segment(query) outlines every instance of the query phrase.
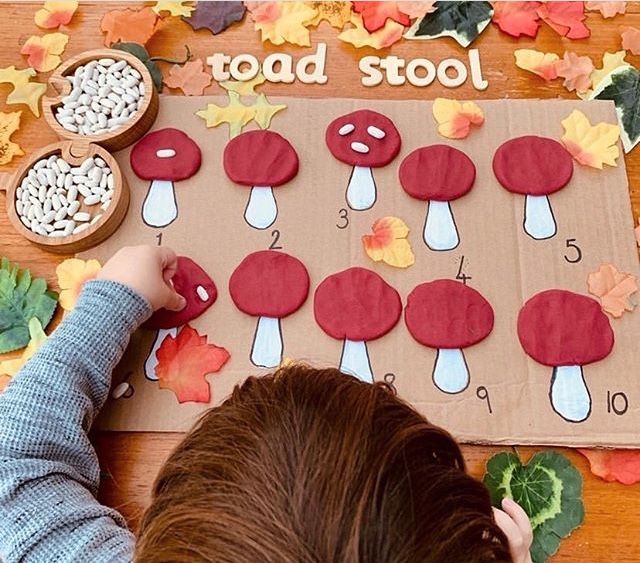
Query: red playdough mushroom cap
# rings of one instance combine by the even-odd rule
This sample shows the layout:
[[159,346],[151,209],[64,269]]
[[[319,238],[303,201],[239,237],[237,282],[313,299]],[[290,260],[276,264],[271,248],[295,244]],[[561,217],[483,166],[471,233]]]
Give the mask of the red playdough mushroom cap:
[[398,292],[373,271],[364,268],[354,267],[329,276],[316,288],[314,300],[314,312],[317,323],[327,334],[336,339],[348,339],[354,341],[368,341],[376,339],[389,332],[398,322],[402,309],[402,304]]
[[187,305],[180,311],[170,311],[166,309],[161,309],[155,312],[144,325],[147,328],[156,330],[174,328],[185,324],[198,317],[206,311],[217,300],[217,289],[213,281],[201,267],[191,259],[180,255],[177,260],[177,269],[172,281],[175,290],[186,299]]
[[379,113],[369,110],[360,110],[341,116],[330,123],[326,130],[325,138],[327,146],[335,158],[352,166],[375,167],[385,166],[397,156],[401,146],[401,139],[398,131],[392,121],[387,117]]
[[148,134],[135,145],[130,155],[130,161],[132,169],[139,178],[147,180],[158,180],[179,181],[192,177],[201,167],[201,152],[198,146],[190,137],[180,130],[172,128],[165,128]]
[[440,349],[456,349],[471,346],[485,339],[493,331],[494,315],[491,305],[478,291],[454,280],[441,279],[419,285],[408,295],[405,311],[405,322],[414,339],[425,346]]
[[270,187],[279,186],[289,181],[297,175],[299,166],[298,156],[292,145],[283,137],[277,133],[266,130],[257,130],[243,133],[231,140],[226,146],[224,152],[223,163],[226,174],[235,183],[251,187],[255,186]]
[[503,187],[510,192],[526,195],[547,195],[558,191],[567,185],[573,175],[573,162],[570,153],[558,142],[550,138],[535,136],[522,136],[505,142],[497,150],[493,159],[493,168],[495,176]]
[[449,201],[459,198],[471,190],[476,176],[476,169],[472,161],[464,152],[444,144],[437,144],[416,149],[403,160],[399,170],[399,179],[404,190],[412,197],[422,200]]
[[526,302],[519,314],[517,326],[520,343],[527,354],[541,364],[554,367],[561,366],[584,365],[598,361],[609,355],[614,345],[614,335],[608,319],[597,301],[589,297],[564,290],[548,290],[537,294]]
[[309,288],[309,278],[307,270],[300,260],[282,252],[266,250],[253,253],[245,257],[230,277],[229,284],[229,289],[231,297],[238,309],[251,316],[262,317],[283,318],[298,310],[307,299]]

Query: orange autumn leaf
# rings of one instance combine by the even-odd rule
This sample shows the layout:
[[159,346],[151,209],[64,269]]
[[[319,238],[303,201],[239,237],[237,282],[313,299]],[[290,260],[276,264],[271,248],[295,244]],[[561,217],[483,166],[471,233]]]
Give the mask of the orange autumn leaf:
[[539,2],[531,1],[499,1],[493,3],[494,11],[492,20],[499,28],[503,32],[516,38],[524,35],[535,38],[541,25],[537,10],[540,4]]
[[405,29],[403,25],[391,20],[387,20],[386,25],[372,34],[365,29],[362,18],[359,14],[353,13],[350,22],[353,27],[344,31],[338,35],[338,40],[352,44],[355,48],[367,47],[371,47],[375,49],[382,49],[390,46],[401,39]]
[[560,35],[569,39],[580,39],[590,37],[590,31],[583,22],[586,18],[584,11],[584,3],[577,1],[554,1],[552,2],[543,2],[537,9],[537,13],[539,17]]
[[578,451],[588,459],[592,473],[606,481],[611,482],[619,482],[625,485],[632,485],[640,482],[640,451],[636,450],[609,450],[579,449]]
[[622,43],[622,48],[627,51],[630,51],[634,55],[640,55],[640,29],[635,28],[631,27],[625,27],[621,33]]
[[563,58],[555,63],[555,65],[558,76],[564,78],[563,86],[569,91],[586,92],[591,86],[591,74],[594,69],[593,61],[587,56],[579,56],[575,53],[571,52],[565,52]]
[[39,72],[47,72],[52,70],[59,66],[62,60],[60,56],[65,50],[69,37],[65,33],[56,32],[40,36],[31,36],[25,43],[21,49],[20,53],[27,56],[29,66]]
[[597,272],[590,273],[587,280],[589,293],[599,298],[603,310],[611,315],[615,318],[620,318],[625,311],[632,311],[634,307],[630,300],[630,296],[638,291],[637,279],[632,274],[620,272],[611,264],[603,264]]
[[186,324],[175,337],[167,336],[156,353],[157,361],[156,372],[160,389],[169,389],[175,394],[179,403],[190,402],[208,403],[211,397],[209,384],[206,378],[207,374],[218,372],[228,360],[230,356],[226,349],[207,343],[207,336],[202,336],[193,328]]
[[469,135],[472,125],[480,126],[484,121],[484,114],[481,108],[474,102],[461,102],[454,100],[443,98],[436,98],[431,109],[438,124],[438,133],[446,138],[455,139],[465,138]]
[[415,263],[415,257],[408,240],[409,228],[402,220],[396,217],[385,217],[375,221],[372,227],[373,235],[364,235],[362,238],[363,245],[366,253],[374,262],[382,261],[393,267],[403,268],[407,268]]
[[364,27],[370,34],[383,28],[388,20],[394,21],[404,26],[409,26],[411,22],[408,15],[400,11],[395,1],[354,1],[352,3],[354,12],[361,14]]
[[37,26],[44,29],[55,29],[62,25],[68,25],[78,7],[78,0],[66,0],[58,1],[46,0],[44,4],[43,8],[37,11],[35,15],[34,20]]
[[88,281],[96,278],[101,269],[101,265],[98,260],[92,259],[86,261],[78,258],[71,258],[63,261],[56,268],[56,273],[58,285],[60,289],[59,298],[59,302],[62,308],[66,311],[70,311],[74,309],[77,301],[85,283]]
[[517,49],[514,53],[516,61],[515,65],[522,69],[533,73],[548,81],[557,78],[557,71],[556,64],[559,59],[558,55],[551,53],[544,53],[536,50],[528,49]]
[[619,14],[624,14],[626,10],[626,1],[618,1],[608,0],[606,1],[589,1],[585,2],[585,8],[589,11],[599,11],[604,18],[611,18]]
[[105,14],[101,22],[101,32],[106,33],[104,44],[108,47],[117,42],[132,42],[144,45],[153,35],[157,31],[159,24],[159,17],[150,6],[137,10],[130,9],[118,10],[113,10]]
[[180,88],[186,96],[202,95],[205,88],[211,84],[212,76],[210,73],[204,71],[204,62],[200,59],[196,59],[186,63],[182,66],[177,64],[173,65],[170,70],[168,76],[164,79],[164,83],[171,88]]

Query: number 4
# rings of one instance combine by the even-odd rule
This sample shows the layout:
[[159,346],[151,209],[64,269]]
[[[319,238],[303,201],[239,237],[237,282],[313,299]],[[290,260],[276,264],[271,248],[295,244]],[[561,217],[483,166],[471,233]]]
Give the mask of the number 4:
[[463,269],[465,257],[462,255],[460,261],[458,271],[455,278],[456,279],[462,281],[466,286],[467,280],[472,280],[472,277],[467,275],[462,271]]

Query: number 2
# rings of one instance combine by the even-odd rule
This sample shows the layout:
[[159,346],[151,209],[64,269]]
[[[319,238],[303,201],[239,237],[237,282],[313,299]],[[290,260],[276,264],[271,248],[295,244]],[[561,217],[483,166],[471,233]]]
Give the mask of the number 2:
[[283,246],[279,245],[278,243],[280,239],[281,233],[278,229],[274,229],[271,233],[272,239],[273,239],[269,247],[269,249],[274,250],[279,250],[283,249]]

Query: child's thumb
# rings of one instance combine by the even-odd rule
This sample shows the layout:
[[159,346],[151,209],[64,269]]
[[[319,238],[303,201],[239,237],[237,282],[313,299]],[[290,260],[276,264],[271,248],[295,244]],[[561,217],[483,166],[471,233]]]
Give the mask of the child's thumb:
[[186,305],[186,299],[181,295],[171,288],[167,287],[167,292],[166,301],[163,308],[173,311],[179,311],[183,309]]

